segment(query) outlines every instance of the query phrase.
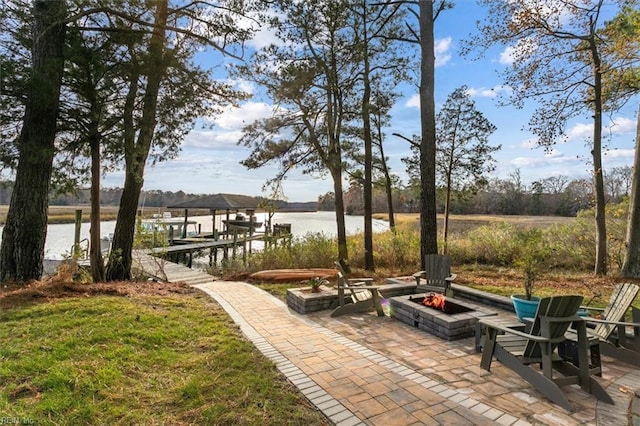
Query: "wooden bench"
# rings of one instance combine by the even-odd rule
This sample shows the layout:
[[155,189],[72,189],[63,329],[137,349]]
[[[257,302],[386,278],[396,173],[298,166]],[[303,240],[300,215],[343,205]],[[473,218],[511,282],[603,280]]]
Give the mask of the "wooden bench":
[[[493,357],[512,370],[552,401],[567,410],[573,411],[573,406],[561,388],[567,385],[578,384],[584,391],[593,394],[597,399],[613,405],[613,401],[604,388],[594,377],[588,366],[586,327],[584,320],[576,314],[582,301],[582,296],[569,296],[542,297],[535,317],[532,322],[529,331],[525,332],[502,326],[492,321],[491,317],[480,320],[488,330],[482,350],[481,367],[489,372]],[[576,327],[578,339],[578,366],[564,360],[556,353],[557,346],[566,340],[565,333],[573,323]],[[560,375],[553,375],[557,371]]]
[[[600,354],[609,356],[624,362],[640,367],[640,310],[631,305],[640,290],[640,286],[632,283],[621,283],[616,286],[605,309],[586,306],[580,307],[590,312],[599,312],[600,318],[585,317],[584,320],[594,327],[587,330],[592,363],[594,367],[600,367]],[[569,350],[573,351],[577,338],[575,332],[570,330],[567,334]],[[631,307],[633,322],[625,322],[625,316]],[[630,336],[627,332],[627,328],[632,328],[633,332]],[[565,356],[572,357],[572,353],[568,351]]]
[[425,258],[424,270],[413,274],[417,285],[417,292],[437,292],[442,293],[449,297],[454,296],[451,287],[451,282],[455,279],[457,275],[450,272],[451,260],[450,256],[446,255],[432,254],[427,254]]
[[[526,325],[519,321],[517,317],[512,315],[508,316],[494,315],[496,316],[490,316],[484,319],[495,325],[521,331],[525,331]],[[475,326],[475,348],[477,352],[481,352],[487,333],[487,327],[485,322],[478,321]]]
[[340,261],[335,263],[338,270],[338,302],[339,306],[332,311],[331,317],[334,317],[346,314],[364,313],[376,309],[378,316],[384,316],[384,312],[382,308],[381,297],[379,290],[380,286],[373,285],[373,278],[355,278],[351,279],[347,278],[345,269]]

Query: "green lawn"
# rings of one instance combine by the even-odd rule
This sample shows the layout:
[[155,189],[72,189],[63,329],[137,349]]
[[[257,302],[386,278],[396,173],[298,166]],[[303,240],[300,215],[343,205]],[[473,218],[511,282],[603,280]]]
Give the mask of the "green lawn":
[[96,296],[61,299],[0,310],[0,418],[45,424],[68,425],[145,424],[149,425],[204,424],[254,425],[273,424],[324,424],[324,419],[278,372],[276,368],[247,342],[225,312],[207,297],[199,293],[168,296]]

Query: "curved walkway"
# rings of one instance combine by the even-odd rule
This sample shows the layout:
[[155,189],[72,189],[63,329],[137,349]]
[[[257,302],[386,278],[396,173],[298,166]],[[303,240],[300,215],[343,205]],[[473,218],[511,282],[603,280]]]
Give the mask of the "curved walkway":
[[327,311],[304,316],[289,310],[283,302],[262,290],[243,282],[216,281],[193,285],[211,296],[226,310],[242,331],[312,403],[337,425],[495,425],[518,425],[535,424],[558,425],[596,424],[611,425],[640,424],[640,399],[633,394],[640,388],[640,371],[627,367],[611,367],[613,363],[605,361],[602,381],[617,402],[615,406],[598,403],[596,399],[574,386],[565,388],[577,411],[570,413],[549,402],[523,380],[499,363],[494,363],[490,372],[481,369],[472,338],[451,342],[444,341],[387,317],[382,318],[369,314],[330,318]]

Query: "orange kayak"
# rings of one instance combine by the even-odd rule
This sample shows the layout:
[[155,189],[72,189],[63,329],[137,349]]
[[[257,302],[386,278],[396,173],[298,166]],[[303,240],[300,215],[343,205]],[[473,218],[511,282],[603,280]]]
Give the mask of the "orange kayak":
[[337,269],[317,268],[308,268],[306,269],[287,269],[267,270],[256,272],[250,275],[249,278],[253,280],[260,281],[285,282],[293,282],[311,279],[315,277],[323,278],[333,278],[337,276]]

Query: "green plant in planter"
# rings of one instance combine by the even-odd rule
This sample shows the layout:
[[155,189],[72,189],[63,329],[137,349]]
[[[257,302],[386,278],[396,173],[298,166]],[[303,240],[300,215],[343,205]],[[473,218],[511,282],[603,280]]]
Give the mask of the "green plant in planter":
[[312,292],[315,293],[320,292],[320,286],[323,285],[327,285],[330,283],[329,282],[326,278],[314,277],[308,281],[308,283],[311,287]]
[[519,250],[516,256],[515,265],[523,270],[523,287],[526,300],[531,300],[536,280],[541,270],[548,265],[548,260],[552,252],[551,248],[544,239],[543,231],[538,228],[531,228],[517,232],[517,237],[519,241]]
[[521,268],[523,272],[523,283],[524,295],[512,295],[511,297],[516,314],[521,322],[525,322],[525,318],[532,318],[535,316],[539,302],[539,298],[533,296],[533,292],[536,280],[543,267],[548,265],[548,260],[552,250],[545,240],[542,230],[534,228],[519,231],[515,236],[518,249],[514,261],[515,266]]

